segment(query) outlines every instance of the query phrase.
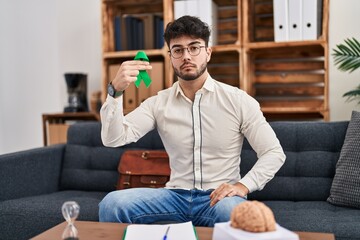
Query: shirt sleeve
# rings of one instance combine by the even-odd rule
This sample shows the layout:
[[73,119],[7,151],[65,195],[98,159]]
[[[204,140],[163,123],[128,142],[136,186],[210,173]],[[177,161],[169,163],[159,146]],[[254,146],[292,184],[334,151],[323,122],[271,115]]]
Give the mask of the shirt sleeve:
[[116,147],[135,142],[155,127],[155,120],[152,113],[152,108],[155,97],[151,97],[146,100],[137,108],[125,116],[124,117],[123,104],[123,96],[118,98],[114,98],[108,95],[107,98],[100,111],[101,123],[102,123],[101,130],[101,138],[104,145],[110,147]]
[[[242,121],[240,132],[242,132],[247,139],[249,143],[257,154],[258,159],[253,167],[239,182],[243,184],[252,192],[258,190],[262,190],[266,184],[270,181],[281,167],[285,161],[285,155],[278,139],[277,138],[275,133],[263,115],[260,109],[259,103],[249,95],[245,94],[241,101],[241,112],[243,123]],[[246,159],[242,159],[242,161],[246,161]]]

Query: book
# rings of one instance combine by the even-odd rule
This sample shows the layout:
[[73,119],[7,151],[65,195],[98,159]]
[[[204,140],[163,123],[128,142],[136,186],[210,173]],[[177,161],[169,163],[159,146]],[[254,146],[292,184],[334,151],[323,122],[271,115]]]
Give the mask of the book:
[[123,35],[126,35],[126,50],[133,50],[135,49],[134,40],[134,21],[135,21],[133,17],[130,15],[124,15],[124,19],[126,27],[125,28],[125,34]]
[[144,41],[145,43],[144,38],[144,21],[141,19],[137,18],[136,21],[137,33],[135,37],[138,39],[136,39],[137,41],[137,45],[136,49],[144,49],[144,44],[145,46]]
[[121,51],[122,49],[122,41],[121,43],[122,38],[121,33],[122,29],[121,16],[115,16],[114,21],[114,29],[115,47],[115,51]]
[[231,227],[230,221],[228,222],[220,223],[216,223],[214,227],[213,240],[280,240],[278,239],[285,240],[299,240],[299,236],[295,233],[287,229],[282,227],[278,224],[276,224],[276,231],[256,233],[250,232],[245,231]]
[[141,18],[143,20],[144,24],[144,37],[143,35],[144,41],[144,49],[154,49],[155,46],[154,41],[154,15],[152,14],[144,14],[146,15],[142,15]]
[[[128,226],[125,230],[123,240],[137,240],[141,239],[152,240],[156,240],[163,239],[166,232],[167,232],[167,239],[172,240],[198,240],[197,236],[196,231],[191,221],[190,222],[159,225],[155,224],[132,224]],[[169,230],[167,230],[169,226]]]
[[154,37],[155,45],[155,49],[161,49],[164,45],[164,41],[163,37],[164,31],[164,21],[162,16],[159,16],[155,15],[154,18],[155,35]]

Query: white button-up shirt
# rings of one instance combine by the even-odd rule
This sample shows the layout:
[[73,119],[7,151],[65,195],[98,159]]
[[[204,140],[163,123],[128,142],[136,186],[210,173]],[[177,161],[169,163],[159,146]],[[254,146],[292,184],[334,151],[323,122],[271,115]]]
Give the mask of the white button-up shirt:
[[[124,117],[123,110],[123,102],[122,97],[115,99],[108,96],[101,110],[102,129],[101,134],[102,140],[105,146],[121,146],[138,140],[152,129],[157,128],[165,148],[169,156],[171,172],[170,180],[165,186],[169,188],[198,189],[214,189],[224,182],[232,184],[239,182],[245,185],[250,191],[261,190],[273,177],[285,161],[285,155],[275,134],[263,116],[257,101],[238,88],[216,81],[209,76],[201,89],[196,92],[194,101],[187,99],[177,81],[171,87],[161,91],[155,96],[149,98],[133,111]],[[245,136],[257,154],[258,160],[252,169],[242,178],[239,173],[240,155],[243,142]]]

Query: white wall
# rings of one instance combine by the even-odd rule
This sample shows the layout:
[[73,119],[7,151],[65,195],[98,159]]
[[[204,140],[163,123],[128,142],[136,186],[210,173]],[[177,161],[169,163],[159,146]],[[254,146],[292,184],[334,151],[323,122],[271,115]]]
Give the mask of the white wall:
[[0,154],[10,152],[43,146],[42,133],[42,113],[62,112],[67,100],[66,86],[63,74],[67,72],[82,72],[88,74],[88,94],[100,88],[101,62],[101,47],[100,0],[58,0],[54,1],[42,0],[0,0],[0,120]]
[[[100,89],[101,73],[101,33],[100,0],[0,0],[0,154],[43,146],[41,114],[45,113],[62,112],[66,102],[66,87],[63,75],[66,72],[82,72],[88,74],[88,94]],[[360,0],[330,0],[330,24],[329,37],[330,51],[345,38],[354,36],[360,39],[360,29],[357,25],[360,21]],[[353,109],[360,110],[360,106],[355,103],[345,103],[345,99],[341,97],[343,93],[360,84],[360,69],[350,74],[340,72],[334,67],[332,57],[329,65],[330,83],[330,111],[331,121],[348,120]]]
[[[332,53],[337,44],[344,43],[344,39],[354,37],[360,41],[360,29],[358,25],[360,22],[360,0],[330,0],[329,39],[329,51]],[[346,102],[346,98],[341,97],[346,92],[352,90],[357,86],[360,85],[360,69],[359,69],[351,73],[352,74],[341,72],[334,66],[332,55],[329,60],[329,79],[330,83],[329,88],[330,110],[330,117],[331,121],[349,120],[351,116],[351,111],[354,110],[360,111],[360,104],[357,104],[357,101],[350,102]]]
[[0,56],[1,76],[0,74],[1,87],[0,91],[1,97],[1,107],[0,111],[1,117],[0,135],[1,139],[0,153],[41,146],[42,142],[41,113],[60,109],[60,93],[58,90],[60,85],[57,80],[58,70],[58,32],[56,14],[56,2],[43,0],[21,1],[2,1],[0,5],[0,31],[1,36],[0,49]]
[[57,10],[58,18],[58,42],[59,68],[58,81],[61,82],[62,104],[61,112],[63,110],[63,106],[67,105],[67,97],[65,80],[63,74],[66,72],[79,72],[87,74],[88,100],[92,92],[100,90],[101,86],[101,64],[102,48],[101,25],[101,0],[58,0],[58,6]]

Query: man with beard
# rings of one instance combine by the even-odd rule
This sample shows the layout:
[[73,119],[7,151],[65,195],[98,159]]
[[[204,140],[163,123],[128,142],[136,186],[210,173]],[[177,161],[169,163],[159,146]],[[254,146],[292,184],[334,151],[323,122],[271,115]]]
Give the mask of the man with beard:
[[[245,201],[248,193],[262,189],[273,177],[285,161],[285,156],[276,135],[265,119],[257,102],[243,91],[239,89],[214,80],[207,71],[207,64],[210,60],[212,51],[208,44],[210,33],[208,25],[195,17],[184,16],[166,25],[164,38],[169,48],[170,60],[178,79],[170,88],[161,91],[155,96],[149,98],[133,111],[125,116],[122,109],[123,99],[119,97],[126,88],[136,80],[140,70],[148,70],[152,68],[148,62],[138,61],[127,61],[122,63],[115,78],[110,83],[117,93],[107,97],[101,111],[102,130],[101,134],[104,145],[114,147],[120,146],[136,141],[154,128],[158,131],[169,157],[171,172],[170,179],[165,188],[137,188],[115,191],[108,194],[99,205],[99,221],[110,222],[121,222],[143,224],[165,221],[178,222],[192,221],[196,226],[214,226],[215,223],[229,221],[233,207]],[[240,155],[245,136],[257,154],[258,160],[254,167],[242,178],[239,173]]]

